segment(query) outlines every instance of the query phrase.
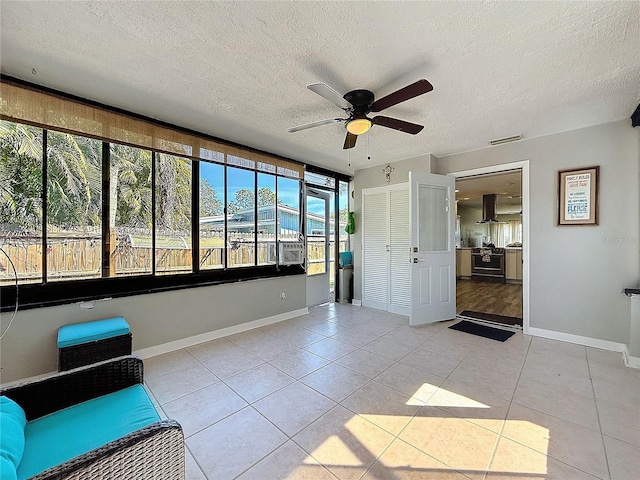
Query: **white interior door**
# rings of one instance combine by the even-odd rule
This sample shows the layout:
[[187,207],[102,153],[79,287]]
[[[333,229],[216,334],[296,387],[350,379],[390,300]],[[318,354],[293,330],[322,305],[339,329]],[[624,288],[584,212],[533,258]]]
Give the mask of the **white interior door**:
[[410,281],[410,269],[411,249],[409,225],[409,194],[407,183],[390,187],[389,196],[389,226],[390,252],[389,295],[388,312],[404,315],[409,315],[411,302]]
[[410,192],[410,223],[412,256],[411,263],[411,302],[410,325],[418,325],[456,318],[455,248],[454,244],[455,222],[454,202],[455,198],[455,178],[451,176],[436,175],[419,172],[409,172]]
[[389,232],[389,221],[388,192],[383,189],[371,189],[371,192],[363,192],[363,232],[362,236],[363,260],[363,290],[362,305],[373,308],[387,310],[389,291],[389,251],[390,247]]

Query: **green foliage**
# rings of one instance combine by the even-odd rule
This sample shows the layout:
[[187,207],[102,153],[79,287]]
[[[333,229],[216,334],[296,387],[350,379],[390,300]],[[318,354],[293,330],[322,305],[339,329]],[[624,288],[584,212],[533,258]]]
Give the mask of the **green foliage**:
[[159,154],[156,161],[156,226],[160,229],[189,232],[191,223],[191,160],[167,154]]
[[236,198],[235,202],[239,211],[248,210],[253,210],[255,203],[255,198],[253,190],[241,189],[236,191],[235,198]]
[[[227,214],[234,214],[240,212],[240,211],[253,210],[255,205],[255,200],[254,191],[247,189],[239,189],[235,195],[235,201],[228,202],[227,209]],[[264,187],[258,188],[258,207],[264,206],[275,205],[276,203],[276,194],[270,188]]]
[[216,191],[206,179],[202,178],[200,180],[200,216],[215,216],[223,214],[223,203],[218,199]]
[[0,224],[5,228],[19,228],[33,233],[40,228],[42,216],[42,186],[42,162],[41,158],[42,146],[42,130],[35,128],[4,121],[0,121]]
[[102,142],[84,137],[55,132],[48,132],[47,141],[47,177],[48,223],[55,226],[66,228],[77,226],[95,226],[101,224],[102,148]]
[[[102,192],[102,141],[49,130],[47,134],[47,218],[49,225],[67,230],[100,225],[102,220],[102,195],[109,195],[112,208],[110,224],[115,227],[152,228],[152,181],[152,155],[150,151],[124,145],[112,144],[110,151],[110,192]],[[43,129],[0,120],[0,224],[3,230],[10,228],[36,232],[42,227],[42,171]],[[156,228],[174,231],[189,231],[191,224],[191,160],[167,154],[156,154]],[[218,193],[205,178],[200,179],[200,216],[223,215],[223,201],[218,198]],[[227,206],[227,213],[232,214],[244,210],[252,210],[255,206],[255,192],[251,189],[239,189]],[[270,188],[262,187],[257,192],[258,206],[276,205],[276,195]]]
[[115,221],[115,226],[120,226],[140,228],[151,228],[152,218],[152,156],[150,151],[124,145],[112,144],[110,151],[111,203],[116,205]]
[[258,189],[258,206],[262,206],[275,205],[276,203],[276,194],[271,189],[264,187]]

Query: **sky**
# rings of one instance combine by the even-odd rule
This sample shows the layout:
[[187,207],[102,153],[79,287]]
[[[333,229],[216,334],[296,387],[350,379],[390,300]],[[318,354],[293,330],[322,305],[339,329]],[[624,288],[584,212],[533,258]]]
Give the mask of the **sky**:
[[[229,201],[235,199],[235,193],[240,189],[253,187],[254,175],[252,171],[228,167],[227,171],[228,179],[228,189]],[[223,201],[224,183],[224,168],[222,165],[204,162],[200,162],[200,173],[201,177],[207,180],[216,191],[219,200]],[[279,177],[278,194],[280,201],[286,205],[298,207],[298,181]],[[258,188],[267,187],[275,192],[275,177],[271,175],[263,174],[258,173]],[[310,212],[322,214],[324,206],[321,202],[311,202],[308,206]],[[346,198],[341,198],[341,209],[346,205]]]

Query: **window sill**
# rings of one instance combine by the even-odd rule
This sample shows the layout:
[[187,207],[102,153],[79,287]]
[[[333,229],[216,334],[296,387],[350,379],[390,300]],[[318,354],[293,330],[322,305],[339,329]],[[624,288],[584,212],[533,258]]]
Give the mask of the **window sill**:
[[[25,284],[18,287],[19,310],[54,306],[110,298],[117,298],[184,289],[218,285],[237,282],[306,274],[302,265],[282,266],[278,268],[273,265],[199,272],[198,274],[146,276],[92,279],[42,284]],[[10,285],[1,287],[0,302],[0,312],[15,310],[16,287]]]

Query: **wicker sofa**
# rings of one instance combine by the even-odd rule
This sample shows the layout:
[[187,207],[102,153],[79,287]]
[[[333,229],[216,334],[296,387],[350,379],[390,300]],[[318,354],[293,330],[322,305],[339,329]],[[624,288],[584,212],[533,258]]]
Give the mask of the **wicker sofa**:
[[[138,357],[126,356],[60,373],[38,380],[5,388],[0,393],[22,408],[26,417],[24,454],[17,467],[17,478],[52,479],[185,479],[184,439],[180,425],[172,420],[161,420],[143,387],[143,363]],[[64,452],[70,452],[70,458],[59,461]],[[127,433],[112,439],[118,429]],[[60,431],[68,438],[56,438]],[[43,471],[33,471],[43,466]],[[47,431],[49,424],[53,430]],[[120,417],[128,417],[121,421]]]

